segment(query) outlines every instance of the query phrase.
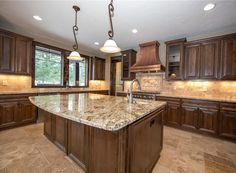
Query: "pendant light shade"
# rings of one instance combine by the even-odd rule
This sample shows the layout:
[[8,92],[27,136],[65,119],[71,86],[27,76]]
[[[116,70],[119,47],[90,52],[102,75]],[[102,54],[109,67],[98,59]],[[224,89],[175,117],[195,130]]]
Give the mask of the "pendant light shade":
[[77,14],[80,9],[78,6],[73,6],[73,8],[75,11],[75,25],[73,27],[73,33],[75,41],[75,45],[73,45],[74,52],[73,50],[68,57],[67,58],[67,59],[75,61],[81,61],[85,59],[83,58],[82,58],[77,50],[78,50],[78,44],[76,36],[76,32],[78,31],[77,20]]
[[68,57],[67,58],[67,59],[75,61],[81,61],[84,59],[80,56],[79,52],[75,51],[72,51]]
[[107,53],[116,53],[121,51],[121,50],[117,45],[114,40],[110,39],[108,39],[104,44],[104,46],[100,48],[101,51]]
[[114,33],[112,21],[112,16],[114,15],[114,11],[113,0],[111,0],[110,4],[108,5],[108,9],[109,15],[110,25],[111,29],[108,32],[109,39],[105,42],[103,47],[100,48],[100,51],[107,53],[117,53],[121,51],[121,50],[117,45],[115,41],[113,39]]

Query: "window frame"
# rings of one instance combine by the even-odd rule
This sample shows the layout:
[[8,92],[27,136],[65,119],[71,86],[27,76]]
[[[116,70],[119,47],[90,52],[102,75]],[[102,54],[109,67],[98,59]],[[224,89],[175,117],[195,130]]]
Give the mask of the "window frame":
[[[69,55],[71,51],[69,50],[63,49],[53,46],[44,43],[33,41],[32,48],[32,79],[31,84],[32,88],[66,88],[66,84],[68,80],[69,83],[69,60],[65,57],[69,56]],[[35,85],[35,54],[36,46],[38,46],[59,51],[61,52],[62,64],[62,85]],[[69,88],[87,88],[89,87],[90,73],[90,57],[86,55],[81,54],[82,57],[86,58],[88,62],[87,77],[87,85],[85,86],[69,86]]]
[[[86,55],[81,54],[80,53],[81,57],[86,58],[88,62],[87,75],[87,85],[83,86],[67,86],[70,88],[88,88],[89,87],[90,75],[90,57]],[[69,82],[69,60],[68,62],[68,84]],[[77,69],[78,71],[77,65],[76,63],[76,73],[78,72]],[[76,78],[77,80],[77,76],[76,74]]]

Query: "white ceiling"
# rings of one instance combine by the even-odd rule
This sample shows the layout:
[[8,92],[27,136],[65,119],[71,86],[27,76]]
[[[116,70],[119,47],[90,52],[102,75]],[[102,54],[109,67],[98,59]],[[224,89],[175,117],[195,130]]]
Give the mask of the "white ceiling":
[[[118,45],[121,49],[137,48],[139,43],[155,40],[164,41],[184,37],[191,37],[206,33],[224,30],[228,28],[232,28],[236,30],[236,0],[171,0],[114,0],[115,11],[115,15],[113,19],[115,36],[114,38]],[[46,39],[69,48],[73,43],[72,25],[74,25],[74,13],[72,6],[75,4],[80,6],[81,10],[78,15],[78,19],[79,31],[78,36],[79,46],[81,50],[89,51],[93,54],[99,54],[99,49],[108,37],[107,32],[109,28],[109,21],[107,7],[109,0],[33,0],[29,1],[21,0],[8,0],[6,1],[0,0],[0,27],[8,28],[12,30],[18,30],[27,34],[39,40]],[[203,8],[208,2],[212,2],[216,3],[216,7],[212,11],[204,12]],[[43,20],[38,22],[31,17],[38,14]],[[134,28],[138,28],[138,34],[132,34],[131,31]],[[94,45],[95,40],[99,42],[100,46]]]

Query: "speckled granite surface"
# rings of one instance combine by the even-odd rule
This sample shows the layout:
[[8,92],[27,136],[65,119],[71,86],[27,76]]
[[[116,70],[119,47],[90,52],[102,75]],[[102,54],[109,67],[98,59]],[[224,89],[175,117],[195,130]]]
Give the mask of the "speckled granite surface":
[[147,100],[134,99],[138,103],[132,104],[127,104],[127,98],[95,94],[82,93],[80,94],[56,95],[38,96],[30,97],[30,101],[38,107],[56,115],[78,122],[91,126],[111,131],[116,131],[122,128],[143,117],[153,111],[165,105],[166,102]]

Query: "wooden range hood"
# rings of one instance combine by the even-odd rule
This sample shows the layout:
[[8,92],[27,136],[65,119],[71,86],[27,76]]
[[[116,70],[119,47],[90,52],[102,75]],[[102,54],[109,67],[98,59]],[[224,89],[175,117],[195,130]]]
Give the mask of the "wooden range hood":
[[139,45],[140,47],[140,56],[137,60],[136,64],[135,64],[130,68],[130,72],[156,72],[165,71],[165,67],[161,64],[161,62],[159,58],[159,47],[160,43],[157,41],[154,41],[145,43]]

